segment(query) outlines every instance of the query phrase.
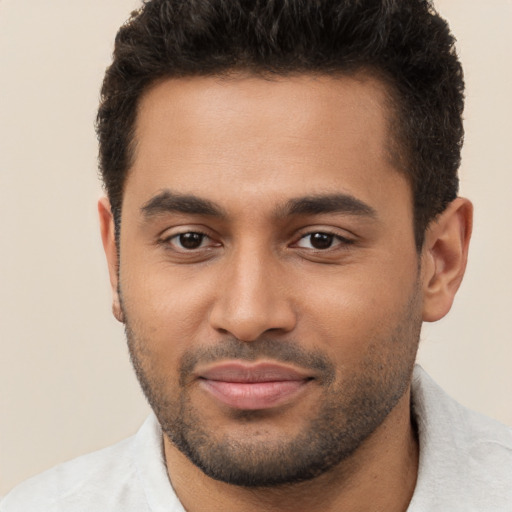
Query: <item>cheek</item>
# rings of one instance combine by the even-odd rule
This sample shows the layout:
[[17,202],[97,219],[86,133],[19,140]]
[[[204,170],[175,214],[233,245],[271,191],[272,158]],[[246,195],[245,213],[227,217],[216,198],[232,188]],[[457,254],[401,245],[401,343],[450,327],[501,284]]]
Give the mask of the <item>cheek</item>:
[[357,271],[353,268],[343,268],[322,280],[317,279],[308,287],[309,291],[302,307],[303,316],[311,320],[303,326],[322,348],[326,350],[335,358],[342,358],[347,363],[355,363],[369,347],[377,342],[383,344],[393,339],[395,332],[403,322],[407,322],[408,309],[415,291],[417,270],[416,260],[409,263],[405,262],[398,268],[388,268],[384,265],[367,266],[364,270]]
[[164,355],[170,352],[177,353],[181,352],[197,338],[208,312],[207,301],[208,290],[206,286],[199,286],[196,281],[180,275],[168,265],[155,265],[152,269],[147,267],[145,272],[137,271],[132,260],[131,265],[126,264],[122,269],[121,276],[121,292],[125,314],[133,329],[156,356]]

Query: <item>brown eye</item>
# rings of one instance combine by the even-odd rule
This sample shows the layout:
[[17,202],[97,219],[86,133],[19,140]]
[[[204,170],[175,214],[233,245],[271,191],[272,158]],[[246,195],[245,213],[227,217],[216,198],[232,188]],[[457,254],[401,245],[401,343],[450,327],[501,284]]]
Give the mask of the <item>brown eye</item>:
[[205,235],[198,233],[185,233],[178,236],[179,242],[182,247],[186,249],[195,249],[199,248],[202,244]]
[[187,232],[176,235],[170,239],[170,242],[175,245],[180,249],[190,250],[194,250],[202,247],[205,241],[208,237],[202,233],[194,232]]
[[321,250],[322,249],[327,249],[331,247],[333,243],[334,239],[334,235],[329,234],[325,233],[315,233],[310,236],[310,243],[313,248]]
[[340,237],[333,234],[321,232],[313,232],[315,233],[310,233],[302,237],[299,241],[297,245],[303,248],[319,250],[325,250],[331,248],[336,242],[340,242]]

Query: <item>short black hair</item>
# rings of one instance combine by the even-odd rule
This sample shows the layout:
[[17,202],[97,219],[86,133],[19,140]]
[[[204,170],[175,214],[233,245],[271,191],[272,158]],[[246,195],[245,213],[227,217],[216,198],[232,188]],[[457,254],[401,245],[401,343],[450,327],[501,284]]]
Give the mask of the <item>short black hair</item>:
[[265,76],[304,73],[340,76],[362,72],[373,74],[387,84],[393,106],[392,135],[399,168],[408,178],[412,188],[414,203],[415,244],[420,249],[429,223],[457,196],[460,159],[463,136],[464,83],[462,70],[448,25],[438,14],[429,0],[147,0],[120,29],[116,37],[113,61],[105,74],[97,119],[100,171],[119,228],[124,183],[132,162],[137,108],[141,96],[156,80],[175,77],[219,75],[239,71]]

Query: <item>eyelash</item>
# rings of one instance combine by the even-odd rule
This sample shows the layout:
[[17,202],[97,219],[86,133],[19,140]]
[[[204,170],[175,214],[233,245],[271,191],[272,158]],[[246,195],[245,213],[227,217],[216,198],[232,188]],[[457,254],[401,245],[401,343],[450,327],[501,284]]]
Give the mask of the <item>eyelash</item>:
[[[179,237],[186,235],[199,235],[202,237],[201,244],[203,243],[205,238],[212,238],[208,234],[203,232],[199,230],[190,230],[177,233],[159,240],[159,243],[165,246],[173,245],[171,240],[179,239]],[[188,252],[192,253],[195,250],[202,249],[202,247],[198,247],[197,249],[187,249],[183,247],[177,249],[183,252]]]
[[[329,247],[321,248],[310,247],[312,248],[301,247],[304,249],[321,253],[343,248],[344,248],[355,243],[355,241],[353,240],[327,230],[318,230],[304,233],[290,246],[302,247],[298,244],[303,240],[304,240],[315,235],[321,235],[333,238]],[[186,235],[198,235],[202,237],[200,247],[186,249],[182,243],[176,249],[184,253],[193,253],[198,250],[212,248],[210,247],[201,247],[205,240],[205,238],[212,240],[208,234],[198,230],[191,230],[173,234],[163,239],[159,240],[159,244],[166,246],[173,246],[173,240],[179,240],[179,237]],[[338,242],[333,247],[334,241]],[[221,246],[219,242],[216,246]]]
[[326,252],[330,250],[335,250],[338,248],[342,248],[354,244],[354,240],[348,238],[332,232],[328,230],[319,230],[315,231],[310,231],[301,235],[297,242],[294,243],[296,245],[301,241],[309,237],[316,235],[322,235],[332,237],[333,241],[339,242],[334,246],[330,246],[326,248],[320,249],[314,247],[309,250],[320,252]]

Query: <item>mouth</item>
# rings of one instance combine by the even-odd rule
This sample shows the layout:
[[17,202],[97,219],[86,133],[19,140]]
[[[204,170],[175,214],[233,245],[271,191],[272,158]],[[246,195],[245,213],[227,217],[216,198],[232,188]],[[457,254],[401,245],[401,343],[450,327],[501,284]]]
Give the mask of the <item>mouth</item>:
[[269,409],[283,405],[295,399],[307,386],[314,378],[290,367],[272,363],[247,364],[239,362],[232,362],[216,365],[200,372],[198,378],[202,389],[226,406],[241,410],[260,410]]

